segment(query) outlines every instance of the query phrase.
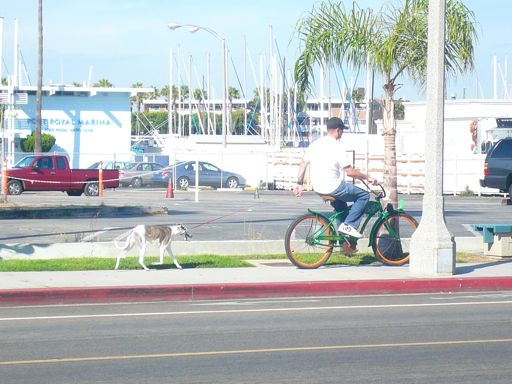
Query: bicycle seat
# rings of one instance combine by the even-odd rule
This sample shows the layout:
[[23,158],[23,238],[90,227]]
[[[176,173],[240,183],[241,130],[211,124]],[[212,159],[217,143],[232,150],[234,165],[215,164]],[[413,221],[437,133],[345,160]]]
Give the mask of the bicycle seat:
[[332,202],[330,201],[334,201],[337,199],[333,196],[329,195],[319,195],[322,199],[323,200],[327,202],[327,201]]

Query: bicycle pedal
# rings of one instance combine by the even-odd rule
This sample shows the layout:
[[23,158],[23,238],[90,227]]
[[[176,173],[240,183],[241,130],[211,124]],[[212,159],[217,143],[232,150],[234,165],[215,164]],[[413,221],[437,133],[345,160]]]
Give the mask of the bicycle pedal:
[[343,252],[346,256],[350,256],[355,253],[359,251],[358,250],[355,245],[353,246],[346,241],[342,243]]

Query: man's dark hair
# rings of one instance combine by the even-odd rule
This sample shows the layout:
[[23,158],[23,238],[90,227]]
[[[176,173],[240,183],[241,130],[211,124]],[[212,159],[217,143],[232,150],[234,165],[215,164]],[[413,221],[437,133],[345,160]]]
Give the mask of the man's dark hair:
[[340,129],[344,130],[348,128],[346,127],[341,119],[337,117],[331,117],[327,122],[327,129]]

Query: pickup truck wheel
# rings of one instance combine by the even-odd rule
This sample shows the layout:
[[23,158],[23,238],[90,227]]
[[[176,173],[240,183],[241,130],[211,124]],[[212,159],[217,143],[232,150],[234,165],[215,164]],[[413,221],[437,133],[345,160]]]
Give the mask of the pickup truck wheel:
[[17,180],[10,180],[8,183],[7,187],[8,191],[8,194],[13,195],[20,195],[23,191],[23,187],[21,181]]
[[86,184],[84,190],[84,194],[87,196],[98,196],[99,194],[99,187],[97,182],[90,182]]
[[83,193],[82,192],[81,190],[69,190],[67,191],[66,191],[68,196],[79,196]]
[[131,186],[134,188],[138,188],[142,187],[142,179],[140,178],[133,178],[131,182]]

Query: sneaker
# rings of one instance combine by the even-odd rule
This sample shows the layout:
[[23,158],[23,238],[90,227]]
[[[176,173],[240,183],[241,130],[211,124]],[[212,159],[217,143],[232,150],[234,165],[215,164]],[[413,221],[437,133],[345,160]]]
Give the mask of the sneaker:
[[344,241],[342,245],[343,252],[346,256],[350,257],[351,256],[355,253],[359,251],[358,250],[355,245],[351,245],[348,241]]
[[341,223],[338,229],[338,232],[340,232],[346,235],[348,235],[357,238],[361,238],[362,236],[358,231],[351,226],[344,223]]

